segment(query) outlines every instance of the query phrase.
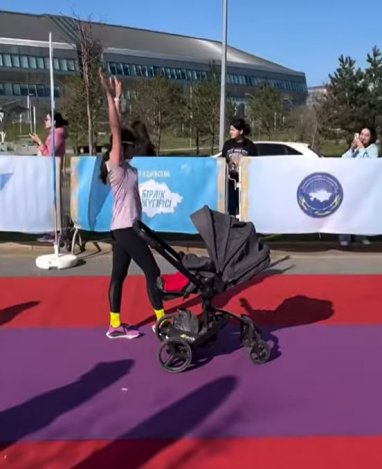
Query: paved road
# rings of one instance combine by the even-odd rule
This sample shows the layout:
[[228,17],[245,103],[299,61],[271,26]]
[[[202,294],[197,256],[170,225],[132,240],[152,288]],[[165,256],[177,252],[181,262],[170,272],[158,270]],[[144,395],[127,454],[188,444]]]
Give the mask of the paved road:
[[[364,252],[343,252],[334,250],[325,252],[294,252],[272,251],[272,264],[270,268],[275,269],[284,274],[382,274],[382,253]],[[0,253],[0,276],[6,277],[23,276],[88,276],[109,275],[111,266],[111,253],[89,253],[79,256],[80,265],[74,268],[60,271],[55,270],[47,271],[38,269],[35,265],[35,257],[42,253],[32,251],[28,253]],[[158,263],[163,273],[170,273],[176,270],[162,258],[158,256]],[[140,269],[132,263],[130,273],[135,274],[141,274]]]

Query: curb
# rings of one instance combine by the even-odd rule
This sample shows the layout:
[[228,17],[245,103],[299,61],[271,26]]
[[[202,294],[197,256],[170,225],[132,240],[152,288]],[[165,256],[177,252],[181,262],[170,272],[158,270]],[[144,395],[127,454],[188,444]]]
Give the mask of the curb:
[[[349,255],[382,254],[382,242],[378,241],[374,242],[369,246],[354,245],[348,248],[340,248],[337,243],[330,241],[323,241],[319,242],[311,241],[279,242],[270,240],[265,242],[270,248],[274,252],[289,254],[309,254],[317,256],[322,255]],[[53,252],[53,246],[36,242],[4,242],[0,244],[0,254],[37,254],[35,255],[49,254]],[[178,242],[167,242],[177,251],[182,251],[187,253],[206,254],[206,248],[200,246],[200,243]],[[109,253],[113,250],[111,243],[100,241],[90,240],[86,242],[85,253]],[[61,253],[67,253],[66,249],[62,249]],[[77,249],[76,254],[79,254]]]

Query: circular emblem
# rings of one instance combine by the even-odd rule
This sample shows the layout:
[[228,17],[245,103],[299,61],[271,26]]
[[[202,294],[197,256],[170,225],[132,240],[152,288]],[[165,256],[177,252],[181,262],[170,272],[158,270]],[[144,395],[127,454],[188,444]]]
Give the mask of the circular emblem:
[[297,200],[300,207],[305,214],[314,218],[319,218],[329,216],[337,210],[343,201],[343,190],[341,185],[337,179],[328,173],[313,173],[302,180],[297,190]]

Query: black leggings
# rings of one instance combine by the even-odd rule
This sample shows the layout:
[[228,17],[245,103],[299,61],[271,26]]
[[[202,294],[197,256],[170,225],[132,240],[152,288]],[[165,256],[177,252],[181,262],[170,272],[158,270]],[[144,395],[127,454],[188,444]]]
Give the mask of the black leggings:
[[154,258],[148,246],[140,236],[131,228],[112,230],[113,246],[113,263],[111,279],[109,289],[109,295],[110,311],[116,313],[120,313],[123,283],[127,275],[130,263],[132,259],[142,270],[146,278],[146,282],[147,292],[153,309],[158,310],[163,309],[162,295],[157,283],[160,276],[160,271]]

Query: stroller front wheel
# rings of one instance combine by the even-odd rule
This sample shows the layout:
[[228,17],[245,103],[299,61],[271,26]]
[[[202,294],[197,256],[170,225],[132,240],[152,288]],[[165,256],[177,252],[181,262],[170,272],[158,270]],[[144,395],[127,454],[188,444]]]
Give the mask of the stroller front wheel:
[[167,339],[168,339],[169,334],[169,330],[173,325],[173,319],[170,315],[165,315],[158,321],[155,327],[155,330],[157,338],[162,342]]
[[162,344],[158,352],[158,360],[162,368],[166,371],[172,373],[178,373],[182,372],[188,368],[191,363],[192,359],[192,351],[191,347],[188,342],[182,339],[178,338],[168,339],[168,340]]
[[266,342],[261,340],[255,343],[250,350],[250,357],[253,363],[256,364],[262,364],[266,363],[269,359],[271,354],[271,350],[269,346]]

